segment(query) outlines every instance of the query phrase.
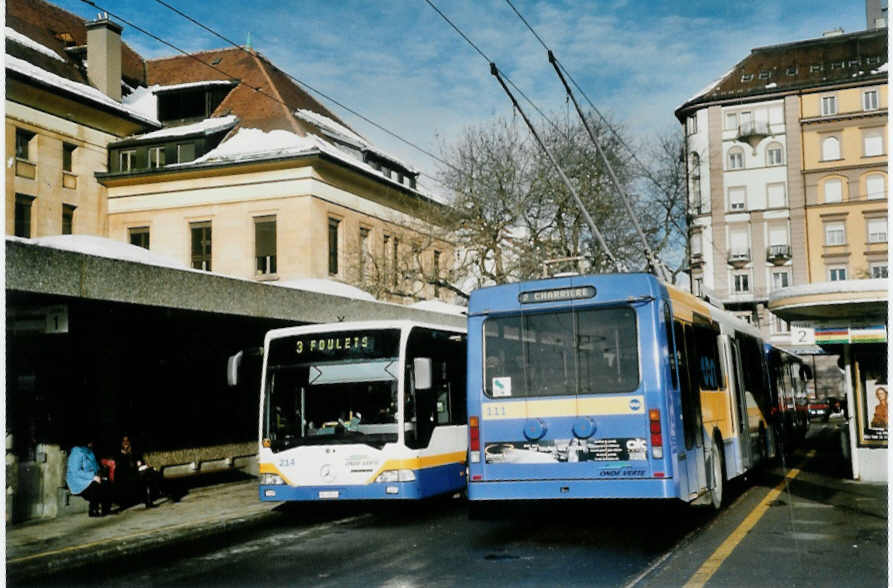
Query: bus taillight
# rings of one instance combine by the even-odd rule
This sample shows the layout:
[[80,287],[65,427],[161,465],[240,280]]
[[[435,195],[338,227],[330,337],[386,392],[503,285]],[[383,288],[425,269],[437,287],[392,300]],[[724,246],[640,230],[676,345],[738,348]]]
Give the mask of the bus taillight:
[[663,459],[662,435],[660,419],[660,411],[657,409],[649,409],[650,435],[653,457],[656,459]]
[[470,460],[473,463],[479,463],[480,457],[479,420],[477,416],[470,416],[468,421],[469,425],[469,448],[471,453]]

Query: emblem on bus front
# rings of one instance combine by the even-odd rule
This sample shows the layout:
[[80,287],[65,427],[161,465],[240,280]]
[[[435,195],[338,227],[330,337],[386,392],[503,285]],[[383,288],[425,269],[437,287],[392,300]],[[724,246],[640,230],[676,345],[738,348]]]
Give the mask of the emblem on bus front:
[[321,467],[320,472],[320,477],[325,481],[329,481],[334,479],[334,474],[332,471],[331,465],[326,464]]
[[629,401],[629,407],[631,411],[637,412],[641,409],[642,405],[641,404],[641,400],[638,398],[634,398]]

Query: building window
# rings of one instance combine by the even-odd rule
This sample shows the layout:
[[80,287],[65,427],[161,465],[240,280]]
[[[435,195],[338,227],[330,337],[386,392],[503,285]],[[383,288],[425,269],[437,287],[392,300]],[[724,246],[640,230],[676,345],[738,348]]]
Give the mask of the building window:
[[16,158],[27,160],[30,160],[30,143],[35,134],[29,131],[23,130],[25,129],[16,128],[15,139],[15,150]]
[[135,161],[135,150],[128,150],[126,151],[121,151],[119,154],[119,171],[124,172],[130,172],[133,168]]
[[702,297],[704,293],[703,278],[695,278],[694,283],[695,287],[694,290],[694,294],[699,297]]
[[873,89],[864,91],[862,96],[863,108],[864,111],[872,111],[878,109],[878,94],[877,90]]
[[329,247],[328,256],[328,270],[330,275],[337,275],[339,270],[338,259],[338,232],[340,220],[330,217],[328,220],[328,243]]
[[845,223],[841,222],[830,222],[825,224],[825,245],[830,246],[846,245]]
[[691,196],[692,206],[696,214],[702,213],[701,192],[700,159],[699,155],[693,152],[690,157],[691,173]]
[[192,268],[207,271],[211,271],[212,267],[211,263],[212,259],[212,229],[210,221],[197,222],[190,223],[191,241],[191,262]]
[[783,149],[781,145],[777,143],[768,145],[766,153],[768,166],[772,166],[783,165],[784,161],[783,153]]
[[440,264],[441,252],[435,250],[433,253],[433,270],[434,292],[435,297],[439,296],[440,290],[439,282],[440,278]]
[[732,170],[737,169],[742,169],[744,166],[744,154],[743,150],[739,147],[734,147],[729,150],[728,155],[728,169]]
[[191,143],[186,144],[181,144],[177,145],[177,163],[186,163],[195,160],[195,145]]
[[822,160],[827,161],[841,159],[840,141],[837,137],[831,136],[822,140]]
[[276,217],[274,216],[254,217],[255,237],[255,241],[256,275],[268,275],[277,273],[277,258]]
[[785,334],[790,332],[789,323],[776,315],[771,314],[770,325],[770,330],[772,334]]
[[783,183],[767,184],[767,200],[769,208],[783,208],[786,204],[786,197],[785,184]]
[[31,216],[34,197],[22,194],[15,194],[14,222],[14,235],[18,237],[31,238]]
[[738,118],[737,113],[727,113],[725,116],[725,130],[733,130],[737,131],[738,127]]
[[62,206],[62,235],[71,235],[73,232],[73,219],[76,207],[72,205],[64,204]]
[[366,258],[369,252],[369,241],[370,229],[361,226],[360,231],[359,269],[360,281],[364,282],[366,278]]
[[886,197],[885,178],[883,174],[869,174],[866,178],[866,190],[868,199],[882,199]]
[[828,269],[829,281],[843,281],[847,279],[847,272],[846,267],[833,267]]
[[788,271],[773,271],[771,276],[772,290],[776,290],[790,286],[790,275]]
[[749,274],[745,273],[740,273],[732,275],[733,283],[733,292],[736,294],[745,294],[750,292],[749,279]]
[[821,110],[822,116],[831,116],[837,114],[837,100],[836,96],[823,96],[821,99]]
[[686,126],[687,134],[691,135],[697,133],[697,120],[696,115],[689,115],[686,120]]
[[746,187],[735,187],[733,188],[729,188],[729,209],[735,211],[743,211],[746,207]]
[[390,251],[391,239],[390,235],[385,234],[383,237],[382,260],[382,266],[383,272],[385,276],[389,275],[389,271],[390,271],[388,267]]
[[869,130],[863,131],[863,149],[865,157],[869,157],[883,155],[883,139],[882,132],[877,129],[871,129]]
[[165,149],[162,147],[153,147],[148,149],[149,168],[154,169],[160,168],[165,166]]
[[63,143],[62,161],[62,165],[63,171],[71,173],[73,169],[73,157],[76,145],[71,144],[67,143]]
[[697,232],[692,234],[690,244],[692,257],[698,257],[702,256],[703,252],[702,247],[702,232]]
[[872,218],[867,220],[868,243],[880,243],[887,242],[887,217],[881,218]]
[[842,183],[840,179],[833,178],[825,181],[823,186],[824,194],[824,203],[836,203],[842,201]]
[[150,234],[149,227],[144,226],[142,227],[133,227],[128,229],[129,239],[130,244],[149,250],[150,246]]
[[871,278],[888,278],[888,265],[885,261],[880,263],[874,263],[870,265],[870,274]]
[[399,245],[400,241],[396,236],[393,240],[391,267],[393,274],[393,285],[396,289],[399,285],[399,267],[398,263],[399,257]]

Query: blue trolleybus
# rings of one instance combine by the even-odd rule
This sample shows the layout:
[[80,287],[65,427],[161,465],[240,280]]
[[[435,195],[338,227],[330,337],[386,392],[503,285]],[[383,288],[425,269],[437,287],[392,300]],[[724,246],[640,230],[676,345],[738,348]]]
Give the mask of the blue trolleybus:
[[769,422],[770,398],[763,343],[754,327],[646,273],[563,277],[497,286],[473,291],[468,307],[468,355],[469,495],[473,514],[487,505],[476,501],[535,499],[655,498],[721,506],[725,481],[740,476],[775,454],[774,434]]
[[260,499],[267,501],[295,501],[373,499],[415,499],[462,490],[465,486],[467,442],[465,377],[466,343],[464,330],[405,321],[374,321],[306,326],[273,330],[265,338],[260,414]]

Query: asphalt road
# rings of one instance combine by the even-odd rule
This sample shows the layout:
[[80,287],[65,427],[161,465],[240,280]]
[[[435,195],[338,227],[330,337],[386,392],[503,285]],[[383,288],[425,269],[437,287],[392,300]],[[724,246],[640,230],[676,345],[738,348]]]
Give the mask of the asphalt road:
[[[312,504],[278,508],[276,518],[264,526],[190,544],[188,549],[164,550],[90,570],[47,579],[42,585],[73,586],[265,586],[272,585],[323,586],[545,586],[624,586],[635,580],[647,585],[682,584],[709,554],[696,551],[693,538],[727,534],[769,490],[765,484],[741,481],[728,487],[730,507],[721,513],[674,503],[632,501],[523,503],[501,508],[488,520],[469,520],[465,500],[452,498],[412,504]],[[836,442],[833,425],[814,426],[809,440],[832,459]],[[646,575],[653,563],[667,558],[683,563],[658,574]],[[786,532],[791,522],[780,520],[771,532]],[[738,575],[733,585],[748,576]]]
[[133,586],[138,585],[239,586],[295,585],[336,586],[383,585],[387,586],[528,585],[623,585],[688,534],[715,516],[710,511],[673,505],[635,502],[519,504],[501,510],[490,520],[469,520],[465,501],[453,497],[419,504],[358,506],[326,504],[282,509],[275,523],[249,533],[237,533],[173,552],[162,552],[81,573],[48,579],[45,585]]

